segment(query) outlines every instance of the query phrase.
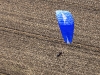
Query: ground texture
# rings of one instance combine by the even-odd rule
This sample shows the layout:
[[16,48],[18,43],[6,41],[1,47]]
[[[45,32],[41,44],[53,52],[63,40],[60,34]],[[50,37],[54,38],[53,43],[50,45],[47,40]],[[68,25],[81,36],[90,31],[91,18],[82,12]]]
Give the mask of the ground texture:
[[[0,75],[100,75],[100,0],[0,0]],[[73,14],[75,21],[75,30],[73,42],[71,45],[67,45],[64,43],[60,33],[59,27],[58,27],[55,15],[55,11],[60,9],[63,10],[68,10]],[[63,52],[62,53],[59,57],[59,52]]]

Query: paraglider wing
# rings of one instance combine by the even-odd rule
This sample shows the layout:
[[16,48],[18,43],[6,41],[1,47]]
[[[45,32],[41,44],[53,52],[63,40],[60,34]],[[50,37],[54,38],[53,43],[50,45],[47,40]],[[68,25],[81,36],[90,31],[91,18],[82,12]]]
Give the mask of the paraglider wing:
[[64,40],[67,44],[71,44],[73,39],[74,29],[74,19],[71,13],[72,12],[61,10],[57,10],[56,12],[56,16],[58,23],[62,36]]

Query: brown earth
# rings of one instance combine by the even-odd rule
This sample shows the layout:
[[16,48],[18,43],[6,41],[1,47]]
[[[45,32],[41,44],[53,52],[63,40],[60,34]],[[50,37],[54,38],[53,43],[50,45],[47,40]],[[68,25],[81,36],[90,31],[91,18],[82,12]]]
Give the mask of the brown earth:
[[[100,75],[100,0],[0,0],[0,75]],[[73,14],[75,21],[75,34],[72,45],[67,45],[64,43],[62,38],[60,32],[55,16],[55,11],[60,9],[63,10],[69,10]],[[57,55],[60,53],[58,52],[62,52],[61,56],[57,57]]]

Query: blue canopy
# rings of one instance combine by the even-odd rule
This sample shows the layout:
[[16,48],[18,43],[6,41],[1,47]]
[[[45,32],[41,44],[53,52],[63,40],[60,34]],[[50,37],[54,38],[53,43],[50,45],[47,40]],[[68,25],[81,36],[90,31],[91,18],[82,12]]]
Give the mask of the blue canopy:
[[61,10],[57,10],[56,12],[56,16],[59,26],[62,36],[64,40],[67,44],[71,44],[73,39],[74,27],[74,19],[71,13],[72,12]]

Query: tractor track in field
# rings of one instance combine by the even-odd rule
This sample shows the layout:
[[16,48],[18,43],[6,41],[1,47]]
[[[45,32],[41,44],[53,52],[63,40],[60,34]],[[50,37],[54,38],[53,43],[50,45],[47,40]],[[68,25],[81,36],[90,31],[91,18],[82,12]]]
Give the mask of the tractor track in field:
[[[46,41],[51,42],[56,44],[60,44],[64,46],[66,46],[66,44],[64,44],[64,42],[62,40],[53,38],[54,37],[49,37],[45,35],[41,35],[43,34],[39,35],[41,34],[31,33],[27,32],[18,30],[16,29],[5,27],[0,27],[0,31],[2,31],[15,34],[24,36],[32,38],[36,38],[37,39]],[[75,48],[82,49],[86,49],[84,50],[79,50],[85,53],[87,53],[91,54],[91,50],[93,54],[96,55],[100,56],[100,49],[99,51],[100,47],[95,46],[91,45],[87,45],[82,43],[82,44],[78,42],[72,42],[75,44],[69,45],[69,47],[73,47],[74,50]]]

